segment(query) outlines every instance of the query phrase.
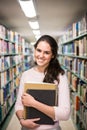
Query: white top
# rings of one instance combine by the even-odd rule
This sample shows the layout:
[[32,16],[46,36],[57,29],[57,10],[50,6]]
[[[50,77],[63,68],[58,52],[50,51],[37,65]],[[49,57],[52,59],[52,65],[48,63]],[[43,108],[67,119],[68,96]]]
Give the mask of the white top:
[[[57,122],[53,125],[41,125],[37,128],[33,130],[43,130],[57,128],[59,124],[59,120],[67,120],[69,118],[70,114],[70,100],[69,87],[67,78],[65,74],[64,75],[60,75],[59,77],[59,81],[60,81],[58,85],[58,95],[59,93],[58,100],[58,106],[54,106],[55,114],[55,119]],[[22,110],[24,109],[23,105],[21,101],[21,97],[24,91],[24,83],[33,82],[43,82],[44,74],[44,73],[36,71],[34,68],[32,68],[28,70],[23,73],[21,78],[20,83],[19,91],[15,106],[15,111]]]

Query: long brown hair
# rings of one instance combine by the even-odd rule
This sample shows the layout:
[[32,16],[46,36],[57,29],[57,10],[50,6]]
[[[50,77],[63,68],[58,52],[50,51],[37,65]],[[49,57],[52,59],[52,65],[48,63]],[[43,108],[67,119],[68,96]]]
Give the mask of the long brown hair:
[[40,37],[34,46],[36,50],[36,48],[39,42],[44,41],[45,41],[50,45],[52,52],[53,56],[54,56],[51,60],[49,64],[45,70],[44,72],[45,74],[45,78],[44,76],[43,82],[52,83],[54,83],[54,80],[57,80],[59,83],[59,77],[58,79],[59,74],[63,74],[62,75],[65,73],[63,69],[62,69],[60,65],[57,57],[59,56],[57,55],[58,49],[58,45],[55,39],[52,37],[48,35],[42,35],[44,36]]

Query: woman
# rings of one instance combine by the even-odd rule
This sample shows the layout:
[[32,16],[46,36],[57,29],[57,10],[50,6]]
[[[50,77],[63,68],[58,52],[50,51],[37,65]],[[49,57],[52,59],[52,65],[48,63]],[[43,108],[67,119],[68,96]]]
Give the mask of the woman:
[[[19,120],[23,130],[60,130],[59,123],[60,120],[68,120],[70,115],[70,99],[68,83],[67,78],[64,71],[61,67],[59,63],[57,58],[57,54],[58,48],[57,43],[54,39],[54,38],[48,35],[43,35],[36,43],[34,47],[35,47],[34,53],[34,57],[36,65],[30,69],[24,72],[22,75],[20,83],[19,91],[17,99],[15,106],[16,114]],[[49,106],[40,102],[36,100],[30,95],[26,93],[24,93],[24,83],[26,83],[27,82],[41,82],[54,83],[57,85],[59,93],[58,98],[58,106]],[[33,119],[24,119],[23,114],[24,106],[31,106],[44,113],[55,121],[54,125],[43,125],[37,124],[34,122],[40,120],[39,118]]]

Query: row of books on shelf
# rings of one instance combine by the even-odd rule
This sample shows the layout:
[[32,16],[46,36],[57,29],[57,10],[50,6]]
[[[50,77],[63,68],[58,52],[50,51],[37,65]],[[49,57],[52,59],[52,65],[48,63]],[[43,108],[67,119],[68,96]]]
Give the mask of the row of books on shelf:
[[16,55],[14,56],[1,56],[0,59],[0,71],[2,71],[6,69],[6,68],[13,67],[15,65],[21,64],[23,61],[23,56],[21,55]]
[[71,116],[75,126],[76,130],[86,130],[87,128],[87,109],[85,109],[85,111],[83,115],[84,115],[84,118],[82,118],[78,112],[74,109],[73,104],[71,108],[72,108],[71,112],[72,110]]
[[19,75],[18,77],[17,77],[13,80],[11,81],[7,84],[3,86],[0,90],[0,105],[3,105],[5,102],[5,100],[6,102],[9,97],[19,85],[20,79]]
[[68,77],[71,89],[73,92],[76,92],[79,98],[83,103],[87,108],[87,84],[85,83],[83,82],[85,81],[83,81],[74,75],[69,72],[68,73]]
[[[85,122],[83,122],[83,121],[77,114],[76,116],[76,125],[78,129],[79,130],[86,130],[87,129],[87,125],[86,127]],[[86,114],[86,116],[87,116],[87,115]]]
[[24,56],[26,53],[29,58],[28,57],[28,61],[26,66],[30,67],[29,60],[31,60],[29,56],[30,53],[30,56],[32,51],[32,47],[28,42],[27,44],[26,40],[22,37],[16,32],[14,32],[11,30],[2,25],[0,25],[0,125],[1,125],[3,121],[6,117],[8,113],[12,107],[16,99],[19,85],[20,81],[20,78],[22,73],[25,69],[25,64],[24,59],[25,61],[25,56]]
[[24,66],[24,70],[27,70],[31,68],[31,64],[27,62],[25,62],[23,66]]
[[87,60],[82,59],[72,58],[66,56],[66,57],[61,56],[59,59],[61,64],[62,63],[67,69],[68,69],[73,72],[77,74],[77,76],[78,76],[82,79],[86,80],[87,82]]
[[14,43],[1,39],[0,40],[0,54],[15,54],[22,53],[22,44],[18,44]]
[[27,57],[25,54],[24,58],[24,62],[28,62],[26,63],[31,62],[32,59],[33,61],[33,57],[29,55]]
[[0,26],[0,54],[5,53],[24,53],[22,54],[27,53],[31,54],[31,49],[32,51],[33,46],[26,41],[21,35],[16,32],[13,32],[13,31],[6,28],[5,26],[1,25]]
[[22,47],[24,56],[25,55],[31,55],[33,50],[33,48],[32,44],[30,44],[27,42],[23,42]]
[[[6,116],[10,110],[16,99],[17,94],[18,92],[18,88],[16,88],[16,90],[15,88],[11,94],[10,94],[6,100],[6,102],[5,100],[3,105],[0,104],[0,124],[3,122],[6,117]],[[1,89],[0,92],[1,94]]]
[[30,49],[29,48],[25,48],[24,56],[25,55],[30,55],[31,53],[30,54]]
[[11,30],[2,25],[0,25],[0,38],[6,39],[12,42],[20,43],[24,42],[24,38],[22,37],[21,36],[21,35],[16,32],[14,32]]
[[[78,129],[78,130],[86,130],[87,128],[87,108],[83,103],[82,101],[81,103],[81,101],[76,93],[72,92],[71,93],[72,107],[72,116],[73,120],[76,125]],[[82,129],[80,129],[80,128],[81,128]]]
[[68,44],[62,44],[64,45],[60,47],[62,48],[60,49],[59,53],[66,54],[71,54],[72,55],[73,54],[75,56],[87,56],[87,36],[84,36],[83,38],[73,41]]
[[68,28],[64,33],[59,39],[59,43],[63,43],[74,38],[87,32],[87,12],[86,12],[79,21],[74,22],[73,24],[68,27]]
[[26,56],[25,54],[24,59],[24,65],[23,63],[24,70],[26,70],[30,68],[35,64],[33,59],[33,55],[30,55]]
[[7,70],[2,72],[1,74],[0,72],[0,90],[2,88],[12,80],[24,71],[22,70],[22,68],[23,70],[22,65],[21,66],[20,64],[16,66]]

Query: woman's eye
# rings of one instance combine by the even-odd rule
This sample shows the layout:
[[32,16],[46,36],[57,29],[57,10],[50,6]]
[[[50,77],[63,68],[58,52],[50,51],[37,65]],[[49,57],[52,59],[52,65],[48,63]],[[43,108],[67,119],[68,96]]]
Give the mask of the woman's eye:
[[[44,54],[50,55],[48,54],[52,53],[48,51],[44,51]],[[35,50],[38,52],[42,52],[42,50],[38,49]]]
[[36,50],[39,52],[41,52],[41,50],[39,49]]
[[49,52],[45,52],[45,54],[51,54]]

